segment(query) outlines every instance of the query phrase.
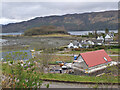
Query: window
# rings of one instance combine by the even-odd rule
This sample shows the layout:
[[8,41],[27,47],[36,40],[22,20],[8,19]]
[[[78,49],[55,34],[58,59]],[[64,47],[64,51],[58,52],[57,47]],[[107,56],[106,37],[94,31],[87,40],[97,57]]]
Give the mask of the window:
[[108,61],[104,56],[104,60],[107,62]]

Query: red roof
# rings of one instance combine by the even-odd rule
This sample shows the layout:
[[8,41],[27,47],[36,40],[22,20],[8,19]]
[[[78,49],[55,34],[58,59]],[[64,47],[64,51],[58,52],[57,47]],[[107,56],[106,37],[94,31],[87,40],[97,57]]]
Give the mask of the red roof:
[[[96,50],[98,51],[93,51],[84,53],[80,53],[80,54],[88,66],[88,67],[92,67],[97,65],[106,63],[112,61],[112,60],[105,51],[106,50]],[[106,58],[107,60],[108,61],[105,60]]]

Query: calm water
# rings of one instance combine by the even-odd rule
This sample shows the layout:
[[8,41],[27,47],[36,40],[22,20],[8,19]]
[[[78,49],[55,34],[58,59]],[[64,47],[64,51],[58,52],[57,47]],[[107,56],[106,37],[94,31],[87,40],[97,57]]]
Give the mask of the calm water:
[[[95,31],[68,31],[68,33],[70,33],[72,35],[86,35],[90,32],[91,33]],[[2,35],[20,35],[24,33],[0,33],[0,37]],[[101,33],[105,33],[105,31],[103,30],[99,30],[96,32]],[[118,33],[117,32],[119,31],[117,30],[110,30],[110,32]]]
[[20,35],[24,33],[0,33],[0,37],[2,35]]
[[0,54],[2,57],[0,58],[3,58],[3,61],[9,60],[13,59],[11,60],[27,60],[32,58],[32,54],[31,54],[30,50],[20,50],[18,51],[12,51],[4,52],[0,52]]
[[[68,33],[70,33],[72,35],[88,35],[89,32],[92,33],[95,31],[68,31]],[[104,33],[106,32],[102,30],[98,30],[100,31],[97,31],[97,33]],[[112,30],[108,31],[111,32],[118,33],[118,30]]]
[[0,39],[0,43],[5,42],[8,40],[2,39]]

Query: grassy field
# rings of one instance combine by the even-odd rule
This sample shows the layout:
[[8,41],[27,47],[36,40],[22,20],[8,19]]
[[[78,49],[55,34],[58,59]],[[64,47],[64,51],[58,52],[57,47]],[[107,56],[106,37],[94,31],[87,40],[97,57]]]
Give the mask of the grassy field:
[[47,35],[36,35],[31,37],[70,37],[72,35],[62,34],[49,34]]
[[107,50],[106,50],[108,54],[120,54],[118,53],[120,49],[109,49]]
[[[60,54],[78,54],[86,52],[91,52],[89,51],[70,51],[68,52],[63,52]],[[108,52],[106,53],[109,54],[118,54],[118,52],[120,49],[108,49],[104,51]],[[97,50],[93,50],[91,51],[95,51]]]
[[120,56],[110,56],[110,58],[114,61],[118,61],[120,57]]
[[[104,75],[100,77],[90,76],[83,76],[77,75],[63,74],[56,74],[46,73],[48,74],[42,73],[36,73],[36,76],[39,76],[39,79],[52,80],[65,81],[80,82],[89,82],[100,83],[104,83],[102,82],[106,83],[108,82],[111,83],[118,83],[118,77],[116,76]],[[11,66],[9,66],[5,64],[3,66],[4,72],[6,72],[6,74],[10,74],[11,73],[12,75],[12,71],[10,67]],[[25,76],[27,72],[25,70],[24,72]],[[31,74],[35,72],[32,71],[30,75],[33,75]],[[23,78],[25,78],[24,76]]]
[[[61,61],[69,63],[72,63],[74,59],[73,57],[69,56],[56,56],[56,57],[50,60],[49,63],[50,64],[57,64],[56,61]],[[120,56],[110,56],[110,58],[114,61],[118,61],[118,58],[120,58]]]
[[105,76],[101,77],[89,76],[82,76],[76,75],[62,74],[53,74],[47,73],[49,74],[41,74],[40,77],[42,79],[52,80],[65,81],[69,81],[82,82],[105,82],[118,83],[118,77],[111,77],[107,76],[109,77]]

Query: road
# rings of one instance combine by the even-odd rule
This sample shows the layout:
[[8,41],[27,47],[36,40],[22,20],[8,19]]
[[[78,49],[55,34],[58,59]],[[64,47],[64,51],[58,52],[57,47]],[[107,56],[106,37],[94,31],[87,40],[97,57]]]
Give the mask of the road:
[[[50,54],[52,55],[65,56],[73,56],[78,54]],[[108,55],[111,56],[120,56],[120,55],[116,54],[112,54],[114,55]],[[36,51],[36,53],[40,54],[40,51]]]
[[[93,84],[77,84],[73,83],[75,84],[71,83],[65,83],[57,82],[53,82],[43,81],[43,83],[41,87],[42,88],[46,88],[45,84],[49,84],[49,88],[93,88],[97,85]],[[118,85],[112,85],[114,86],[110,85],[99,85],[98,88],[118,88]]]

